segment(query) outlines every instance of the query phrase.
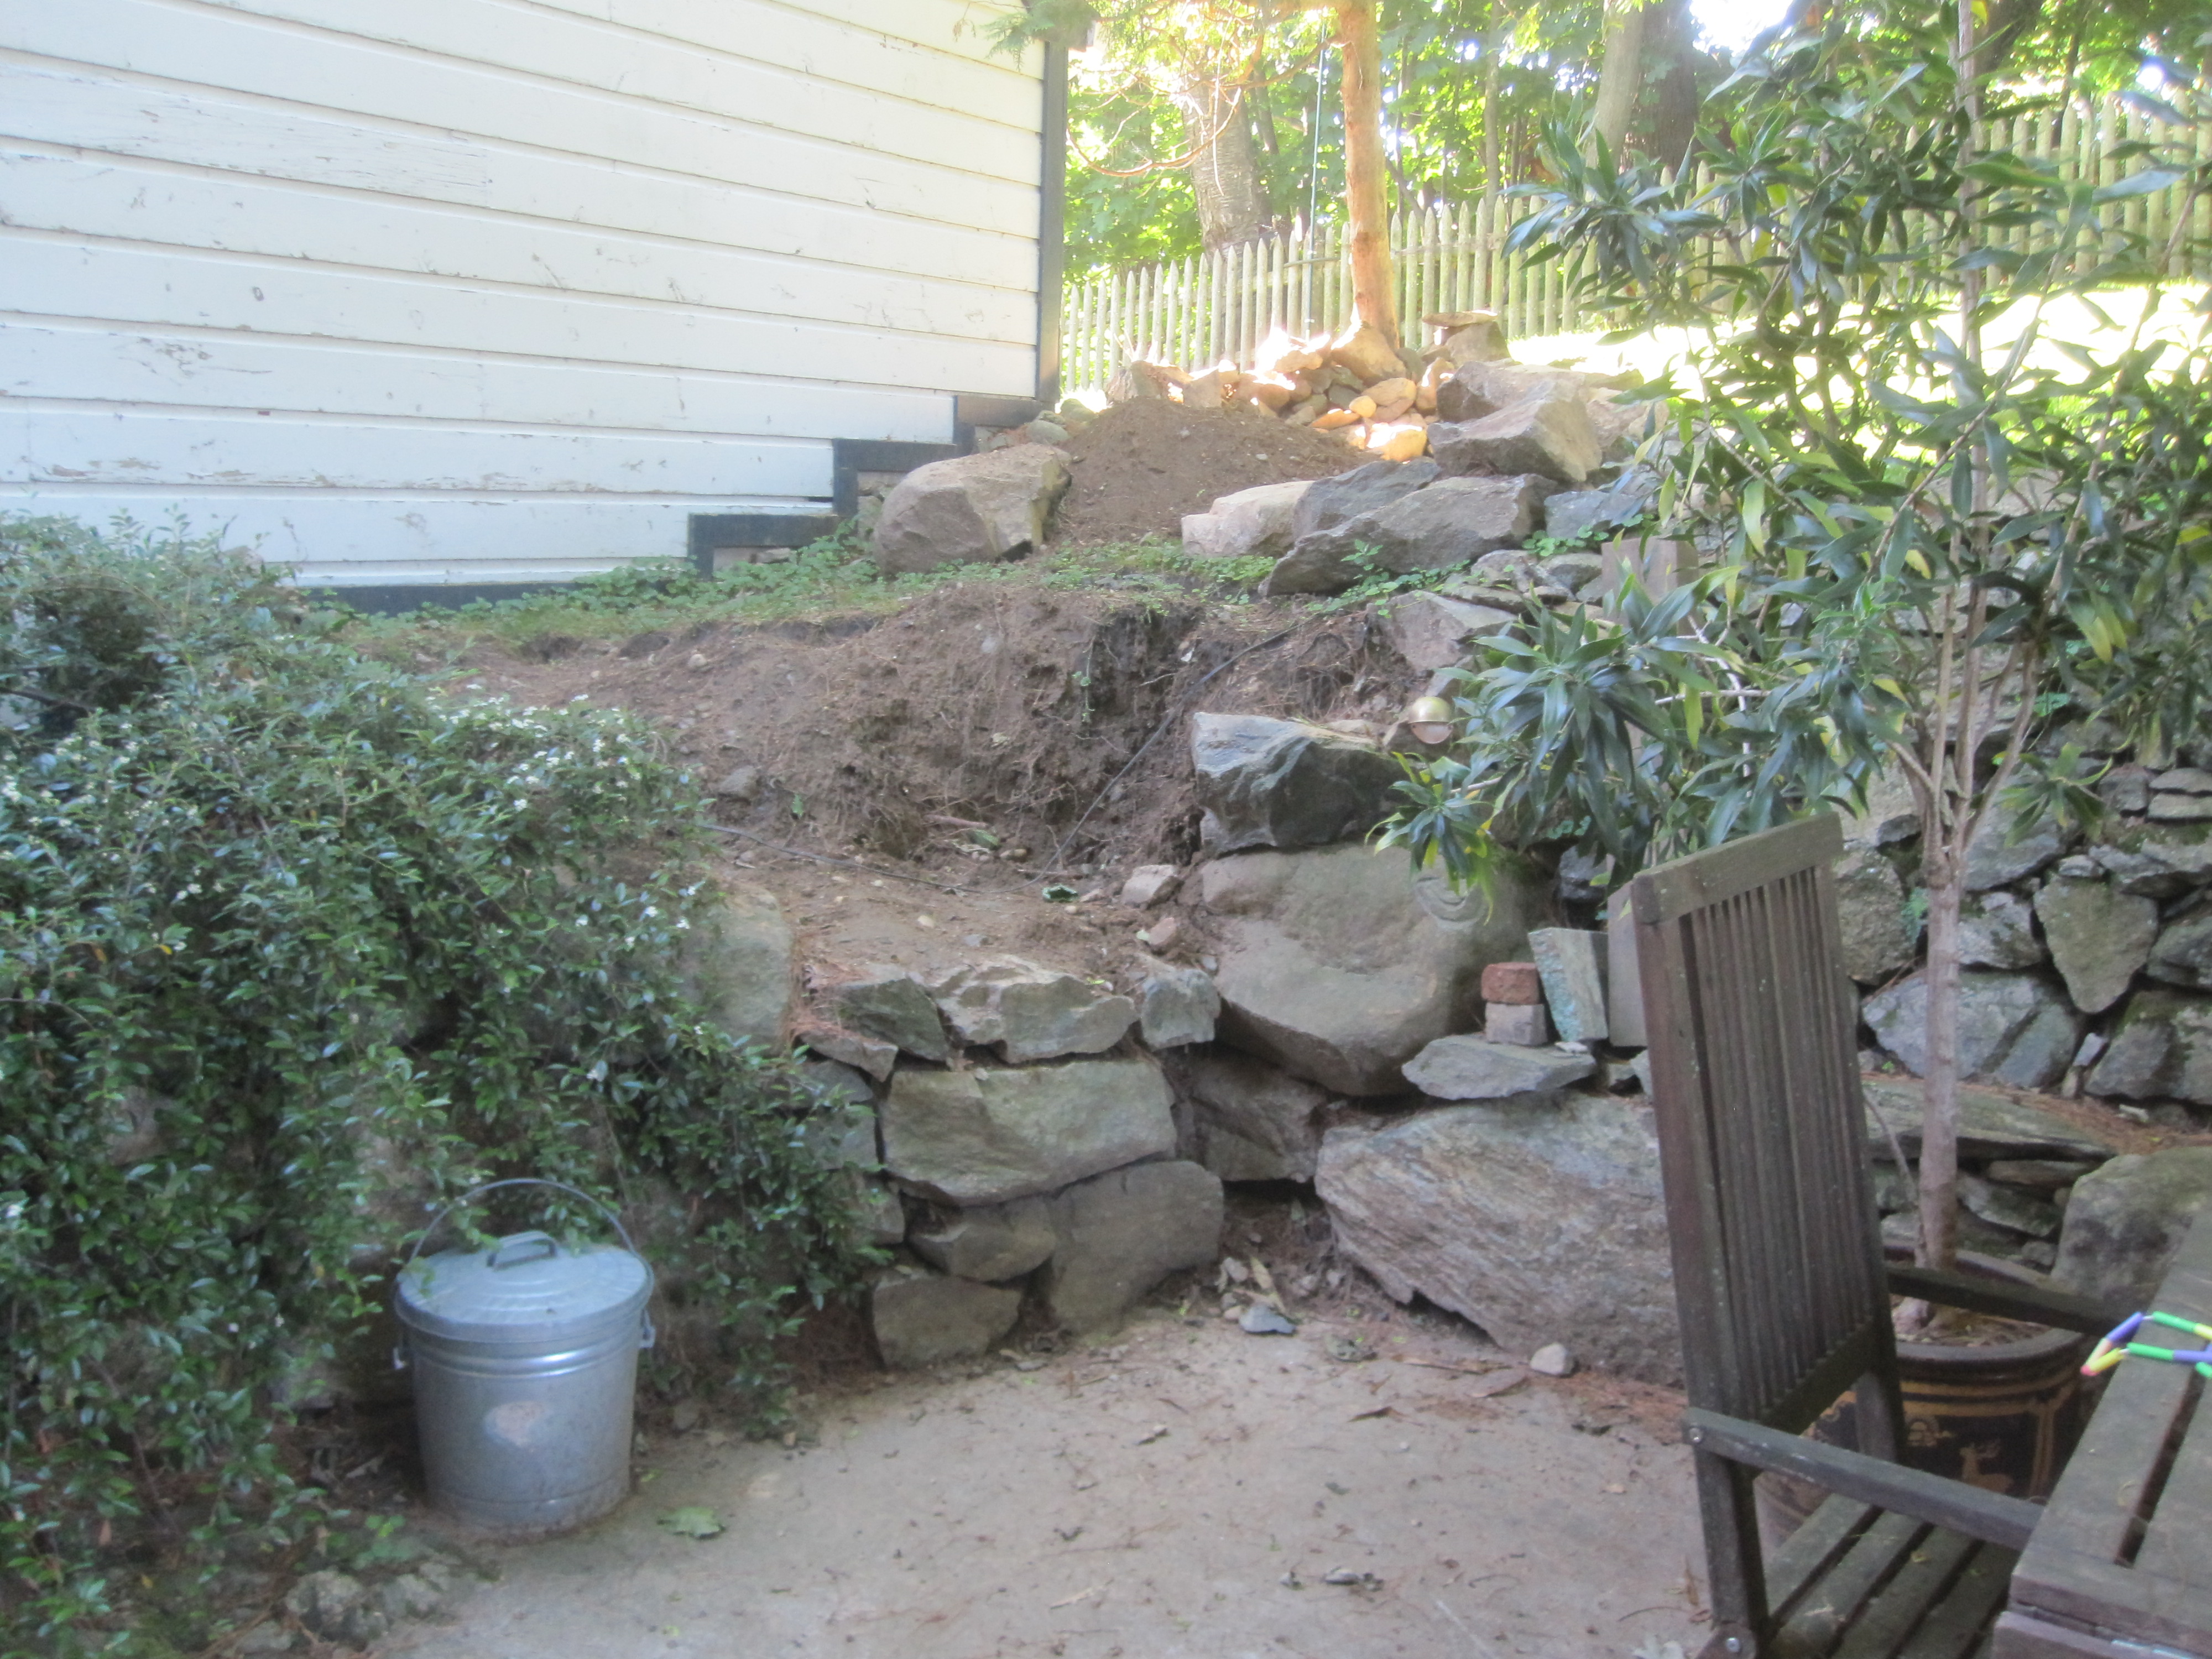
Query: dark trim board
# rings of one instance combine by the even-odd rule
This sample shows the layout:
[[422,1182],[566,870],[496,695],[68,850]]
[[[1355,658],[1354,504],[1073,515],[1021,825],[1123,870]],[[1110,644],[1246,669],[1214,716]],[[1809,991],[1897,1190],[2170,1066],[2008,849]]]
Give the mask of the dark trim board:
[[702,576],[714,574],[714,553],[724,548],[797,548],[834,533],[839,520],[836,514],[743,513],[709,514],[696,513],[689,515],[687,556]]
[[368,615],[399,615],[429,605],[451,609],[477,602],[495,602],[561,591],[569,585],[564,582],[461,583],[392,584],[342,587],[309,586],[300,589],[303,596],[316,603],[343,605]]
[[1060,402],[1061,357],[1069,85],[1067,44],[1053,42],[1045,47],[1042,81],[1042,156],[1040,208],[1036,398],[1044,410],[1056,409]]
[[951,458],[965,452],[965,445],[902,441],[836,439],[832,441],[833,470],[832,509],[836,518],[848,520],[858,514],[860,504],[859,476],[864,472],[905,472],[928,463]]

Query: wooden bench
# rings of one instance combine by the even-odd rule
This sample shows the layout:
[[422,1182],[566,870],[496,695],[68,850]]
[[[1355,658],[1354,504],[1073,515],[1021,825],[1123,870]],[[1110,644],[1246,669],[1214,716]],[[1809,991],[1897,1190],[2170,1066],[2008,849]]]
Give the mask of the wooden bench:
[[[2161,1659],[2161,1655],[2212,1659],[2212,1411],[2203,1408],[2206,1382],[2188,1367],[2154,1360],[2128,1359],[2116,1371],[2012,1575],[2009,1607],[1996,1625],[1991,1659]],[[2153,1307],[2198,1322],[2212,1322],[2212,1214],[2194,1224],[2164,1279]]]

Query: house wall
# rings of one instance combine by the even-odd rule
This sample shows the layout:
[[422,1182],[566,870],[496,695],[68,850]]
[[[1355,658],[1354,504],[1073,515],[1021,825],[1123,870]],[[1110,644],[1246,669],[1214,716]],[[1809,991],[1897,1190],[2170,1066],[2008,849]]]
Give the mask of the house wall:
[[634,557],[681,556],[690,513],[821,512],[832,494],[831,439],[951,441],[955,392],[1028,396],[1037,389],[1042,66],[989,57],[969,0],[0,0],[0,508],[221,526],[320,584],[558,580]]

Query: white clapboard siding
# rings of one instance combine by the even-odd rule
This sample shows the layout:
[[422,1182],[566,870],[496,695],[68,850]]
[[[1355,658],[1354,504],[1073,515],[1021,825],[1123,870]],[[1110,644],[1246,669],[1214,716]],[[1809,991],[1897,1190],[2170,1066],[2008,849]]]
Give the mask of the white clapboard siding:
[[691,513],[821,514],[835,489],[833,441],[950,441],[956,393],[1029,397],[1036,390],[1042,102],[1039,59],[993,57],[971,0],[0,0],[0,508],[216,528],[321,584],[538,581],[685,551]]
[[[1033,137],[1027,110],[1012,106],[1006,121],[995,123],[956,103],[897,98],[884,89],[855,86],[830,76],[811,76],[645,29],[586,22],[556,31],[526,27],[534,4],[495,0],[457,6],[449,0],[225,0],[226,9],[343,33],[451,59],[501,62],[517,73],[742,122],[781,133],[804,136],[1022,182],[1032,176],[1018,166],[1020,147]],[[748,21],[758,27],[766,7],[726,3],[724,33],[736,34]]]
[[[220,531],[228,544],[251,547],[271,562],[295,568],[304,581],[342,588],[389,584],[549,582],[607,569],[636,556],[639,547],[680,550],[685,544],[689,514],[701,509],[696,500],[596,496],[577,498],[536,490],[500,496],[419,494],[357,495],[329,489],[313,492],[95,489],[0,484],[0,509],[70,518],[103,526],[120,514],[156,527],[179,517],[193,533]],[[819,511],[818,503],[767,501],[752,507]]]
[[984,342],[1020,340],[1035,319],[1030,295],[910,278],[886,282],[883,274],[673,240],[574,227],[551,227],[431,204],[385,201],[371,219],[355,198],[293,185],[208,175],[161,166],[0,147],[0,191],[13,224],[25,228],[372,270],[405,246],[412,269],[436,277],[677,303],[783,321],[801,318],[859,327]]
[[[1035,235],[1035,185],[911,160],[906,146],[875,151],[536,77],[484,61],[449,59],[337,33],[276,23],[222,9],[155,0],[0,0],[0,27],[21,48],[47,57],[269,97],[298,99],[304,90],[330,107],[556,150],[683,172],[727,184],[789,191],[919,218],[949,217],[1006,234]],[[1034,133],[1012,149],[1029,154],[1032,179],[1041,143]],[[470,9],[490,0],[447,0],[456,9]],[[541,29],[563,26],[537,13]]]
[[626,367],[377,348],[352,343],[301,341],[222,330],[120,331],[90,323],[33,323],[0,318],[0,398],[32,398],[64,386],[79,401],[121,406],[157,404],[182,409],[278,412],[500,425],[716,435],[732,433],[816,441],[839,438],[941,442],[947,434],[944,397],[930,392],[714,374],[693,370],[642,375]]
[[342,118],[272,101],[0,56],[0,137],[226,173],[241,173],[455,206],[539,222],[638,233],[850,267],[1031,293],[1037,264],[1033,230],[1016,236],[887,215],[866,208],[732,188],[691,176],[630,167],[584,155],[542,152],[358,117]]

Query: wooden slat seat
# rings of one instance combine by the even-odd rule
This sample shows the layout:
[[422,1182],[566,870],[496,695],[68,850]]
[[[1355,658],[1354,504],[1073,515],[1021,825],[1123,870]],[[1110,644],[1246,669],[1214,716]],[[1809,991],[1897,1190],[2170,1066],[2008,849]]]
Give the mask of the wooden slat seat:
[[[1885,1267],[1867,1157],[1856,1047],[1856,1000],[1841,966],[1830,863],[1843,850],[1837,821],[1822,817],[1645,871],[1631,884],[1669,1230],[1715,1629],[1703,1659],[1966,1659],[1984,1649],[2016,1556],[2042,1516],[2036,1504],[1899,1466],[1902,1419],[1890,1309],[1893,1290],[2081,1331],[2106,1329],[2118,1316],[2083,1299]],[[1752,1483],[1760,1471],[1781,1473],[1835,1493],[1769,1562],[1760,1548]],[[1845,1390],[1856,1390],[1860,1448],[1847,1451],[1802,1436]]]

